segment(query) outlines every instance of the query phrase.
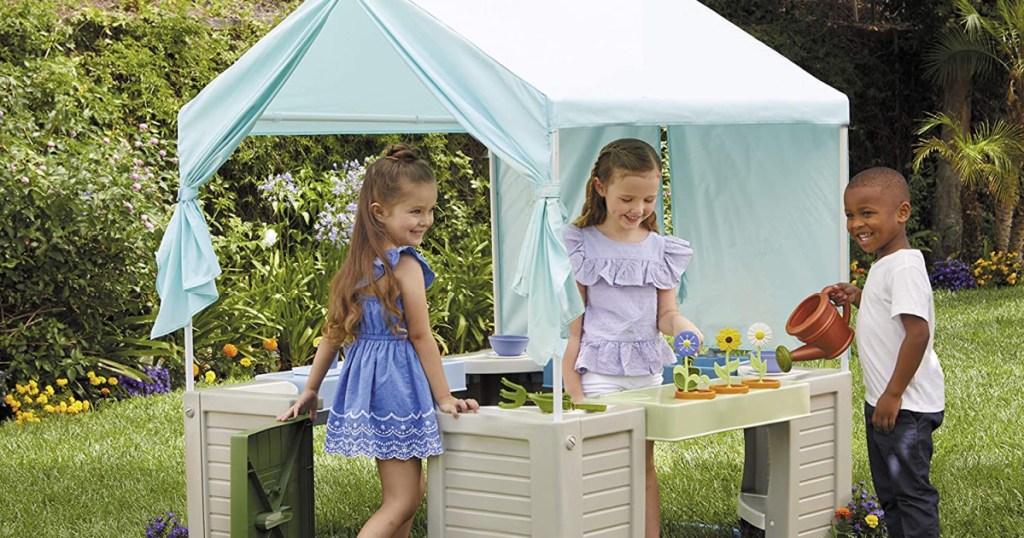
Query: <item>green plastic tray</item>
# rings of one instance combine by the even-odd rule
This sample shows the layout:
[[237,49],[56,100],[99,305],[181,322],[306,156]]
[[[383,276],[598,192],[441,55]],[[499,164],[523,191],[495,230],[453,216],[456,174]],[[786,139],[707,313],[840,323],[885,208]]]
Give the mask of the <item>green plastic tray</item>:
[[712,400],[683,400],[675,398],[676,386],[670,385],[621,392],[586,400],[595,403],[620,404],[633,404],[645,407],[646,415],[646,439],[658,441],[676,441],[731,430],[787,421],[810,414],[810,391],[807,383],[798,381],[783,381],[779,389],[751,389],[747,394],[733,395],[719,394]]
[[302,538],[314,536],[314,512],[312,424],[305,417],[282,423],[273,422],[266,426],[234,434],[231,439],[231,536],[235,538],[249,537]]

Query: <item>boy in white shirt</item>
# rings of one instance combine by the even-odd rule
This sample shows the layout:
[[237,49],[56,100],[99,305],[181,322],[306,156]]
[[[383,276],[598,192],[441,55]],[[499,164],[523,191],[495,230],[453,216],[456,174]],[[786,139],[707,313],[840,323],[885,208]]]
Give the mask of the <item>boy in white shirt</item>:
[[934,310],[931,287],[921,251],[910,248],[905,226],[911,211],[908,183],[899,172],[888,168],[872,168],[858,174],[850,180],[844,195],[847,230],[863,251],[877,254],[863,291],[848,282],[835,284],[829,296],[837,304],[849,302],[858,307],[856,338],[865,387],[865,417],[868,454],[874,488],[881,502],[890,537],[939,537],[938,493],[929,480],[933,444],[932,433],[942,424],[944,413],[944,376],[937,357],[933,350]]

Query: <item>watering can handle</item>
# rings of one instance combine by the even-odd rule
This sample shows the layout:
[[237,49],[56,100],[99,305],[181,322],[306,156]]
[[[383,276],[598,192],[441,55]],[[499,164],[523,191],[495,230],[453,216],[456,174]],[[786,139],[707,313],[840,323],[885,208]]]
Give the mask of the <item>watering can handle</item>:
[[[849,327],[851,320],[851,306],[848,296],[846,300],[842,307],[844,324]],[[824,295],[826,301],[830,302],[828,292],[832,287],[831,285],[823,288],[821,293]]]

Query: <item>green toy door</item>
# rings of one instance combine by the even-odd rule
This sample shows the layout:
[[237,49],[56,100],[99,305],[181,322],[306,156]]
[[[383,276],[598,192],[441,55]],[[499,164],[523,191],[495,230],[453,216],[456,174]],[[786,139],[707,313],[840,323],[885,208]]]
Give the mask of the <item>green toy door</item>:
[[231,440],[231,537],[269,538],[308,537],[314,536],[314,516],[312,426],[308,419],[303,418],[236,433]]

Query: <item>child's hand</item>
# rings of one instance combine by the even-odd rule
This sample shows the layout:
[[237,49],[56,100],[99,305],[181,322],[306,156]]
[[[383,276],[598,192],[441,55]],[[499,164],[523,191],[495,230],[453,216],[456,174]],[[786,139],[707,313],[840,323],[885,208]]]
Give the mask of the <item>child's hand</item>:
[[474,399],[460,399],[450,395],[438,404],[440,410],[445,413],[450,414],[457,419],[460,413],[476,413],[479,408],[478,402]]
[[303,414],[308,412],[310,420],[315,422],[315,416],[317,409],[318,401],[317,392],[306,388],[299,397],[295,404],[284,413],[277,418],[277,421],[284,421],[301,416]]
[[841,282],[833,285],[829,291],[829,298],[831,302],[837,306],[843,306],[850,304],[859,307],[861,295],[861,289],[850,283]]

